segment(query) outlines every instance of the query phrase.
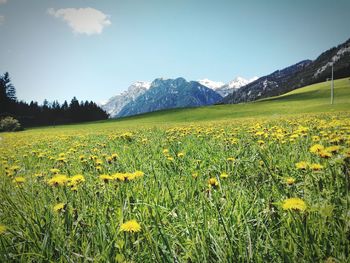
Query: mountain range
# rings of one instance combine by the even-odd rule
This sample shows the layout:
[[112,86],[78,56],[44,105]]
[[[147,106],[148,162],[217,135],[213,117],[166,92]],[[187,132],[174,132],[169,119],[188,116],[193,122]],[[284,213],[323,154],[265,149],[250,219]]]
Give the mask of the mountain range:
[[129,116],[153,111],[173,108],[194,107],[209,105],[217,103],[234,90],[256,79],[247,80],[241,77],[238,77],[227,83],[213,81],[206,79],[195,81],[187,81],[182,77],[174,79],[157,78],[153,82],[139,81],[135,82],[124,91],[118,95],[112,97],[105,103],[100,106],[113,118]]
[[332,65],[333,63],[334,77],[336,79],[350,76],[350,39],[345,42],[324,52],[314,60],[305,60],[262,77],[240,88],[235,90],[220,102],[224,104],[231,103],[241,103],[283,94],[292,90],[308,85],[325,81],[331,78],[332,72]]
[[134,83],[126,90],[120,94],[113,97],[100,106],[113,118],[129,116],[154,111],[173,108],[190,107],[195,107],[216,104],[241,103],[279,95],[304,86],[324,81],[330,78],[333,64],[334,78],[336,79],[350,76],[350,39],[345,42],[324,52],[314,60],[304,60],[283,69],[278,70],[268,75],[258,78],[246,79],[238,77],[228,83],[218,82],[207,79],[203,79],[195,81],[187,81],[183,78],[170,79],[158,78],[151,82],[138,81]]

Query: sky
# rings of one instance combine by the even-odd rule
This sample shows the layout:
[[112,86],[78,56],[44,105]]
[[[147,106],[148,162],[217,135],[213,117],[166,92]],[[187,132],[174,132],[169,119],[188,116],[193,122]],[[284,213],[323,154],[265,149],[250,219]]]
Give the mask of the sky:
[[0,74],[8,71],[17,91],[18,100],[41,102],[45,99],[62,102],[75,96],[80,100],[90,100],[102,102],[126,89],[134,81],[150,81],[159,77],[170,78],[183,77],[190,81],[206,78],[216,81],[228,82],[238,76],[246,78],[265,75],[293,64],[305,59],[314,59],[324,51],[345,41],[350,38],[350,0],[325,1],[321,0],[280,0],[276,1],[268,0],[244,1],[224,0],[61,0],[0,0]]

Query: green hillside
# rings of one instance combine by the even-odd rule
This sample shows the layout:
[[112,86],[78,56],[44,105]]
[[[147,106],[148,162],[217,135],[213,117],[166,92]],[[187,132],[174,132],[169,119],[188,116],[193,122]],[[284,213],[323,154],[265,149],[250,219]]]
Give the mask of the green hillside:
[[[334,81],[335,93],[334,105],[330,105],[330,82],[325,82],[316,84],[301,88],[280,96],[261,100],[259,101],[241,104],[218,105],[194,108],[177,109],[161,111],[125,118],[78,125],[91,126],[98,124],[99,128],[116,127],[153,126],[163,124],[173,124],[190,122],[222,120],[222,121],[231,119],[251,117],[264,117],[286,115],[292,114],[340,111],[350,111],[350,78],[345,78]],[[76,125],[67,125],[62,127],[68,128],[78,126]]]

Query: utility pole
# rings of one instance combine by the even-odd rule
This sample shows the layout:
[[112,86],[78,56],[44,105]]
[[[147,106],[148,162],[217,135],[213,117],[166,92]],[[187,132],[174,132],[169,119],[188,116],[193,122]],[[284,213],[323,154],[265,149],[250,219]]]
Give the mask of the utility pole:
[[331,103],[333,106],[334,102],[334,72],[333,68],[334,62],[332,64],[332,68],[331,83]]

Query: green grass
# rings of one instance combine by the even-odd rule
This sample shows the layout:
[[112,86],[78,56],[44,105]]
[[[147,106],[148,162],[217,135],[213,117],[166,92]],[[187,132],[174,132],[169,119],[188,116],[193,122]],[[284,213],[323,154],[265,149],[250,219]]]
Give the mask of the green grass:
[[[330,107],[327,84],[312,85],[279,97],[248,104],[214,106],[204,108],[164,111],[126,119],[96,123],[32,129],[22,132],[1,134],[0,151],[0,262],[221,262],[350,262],[350,193],[350,135],[349,80],[338,80],[336,84],[336,104]],[[50,184],[56,176],[54,168],[69,179],[80,173],[85,180],[79,183],[74,181],[62,181],[62,185]],[[122,225],[133,218],[141,225],[141,231],[136,233],[122,232]],[[298,198],[307,206],[288,209],[282,205],[291,198]],[[136,178],[132,175],[137,169],[145,174]],[[319,151],[309,151],[316,144],[320,144]],[[55,211],[56,204],[62,204],[63,209]],[[113,154],[119,155],[113,160]]]

